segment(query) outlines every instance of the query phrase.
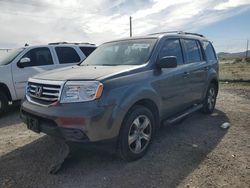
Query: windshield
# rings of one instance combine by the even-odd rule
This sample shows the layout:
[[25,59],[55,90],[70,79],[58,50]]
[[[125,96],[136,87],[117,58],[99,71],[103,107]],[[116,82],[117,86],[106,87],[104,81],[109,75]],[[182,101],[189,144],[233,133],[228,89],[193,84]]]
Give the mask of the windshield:
[[134,40],[130,40],[114,42],[104,44],[99,47],[87,58],[80,64],[83,65],[106,65],[110,66],[123,65],[139,65],[143,64],[147,62],[149,58],[155,43],[157,39],[132,39]]
[[6,65],[8,64],[18,55],[24,50],[24,48],[20,48],[18,49],[14,49],[8,52],[2,56],[0,58],[0,66],[2,65]]

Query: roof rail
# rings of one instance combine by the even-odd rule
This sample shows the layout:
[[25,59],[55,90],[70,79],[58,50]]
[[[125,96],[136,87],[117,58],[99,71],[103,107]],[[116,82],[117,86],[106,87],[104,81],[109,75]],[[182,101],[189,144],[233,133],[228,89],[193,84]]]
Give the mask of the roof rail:
[[55,42],[51,43],[48,43],[48,45],[54,45],[67,44],[71,44],[78,45],[82,44],[93,45],[93,46],[96,44],[88,43],[78,43],[64,42]]
[[170,33],[176,33],[178,34],[183,31],[168,31],[166,32],[160,32],[148,34],[149,35],[163,34],[164,34],[167,33],[165,34]]
[[184,32],[180,34],[194,35],[202,37],[206,37],[204,35],[197,33],[188,32]]
[[204,35],[197,33],[188,32],[180,31],[166,31],[168,32],[164,32],[152,33],[148,35],[164,34],[173,33],[179,34],[194,35],[201,37],[206,37]]

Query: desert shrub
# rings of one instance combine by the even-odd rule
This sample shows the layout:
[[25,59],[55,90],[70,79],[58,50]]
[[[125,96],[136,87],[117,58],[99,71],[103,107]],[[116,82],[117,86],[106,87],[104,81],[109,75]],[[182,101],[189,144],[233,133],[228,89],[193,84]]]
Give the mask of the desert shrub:
[[245,62],[248,63],[250,63],[250,57],[246,57],[248,58],[245,58]]
[[233,65],[234,63],[238,63],[242,62],[242,58],[235,58],[234,62],[233,60]]

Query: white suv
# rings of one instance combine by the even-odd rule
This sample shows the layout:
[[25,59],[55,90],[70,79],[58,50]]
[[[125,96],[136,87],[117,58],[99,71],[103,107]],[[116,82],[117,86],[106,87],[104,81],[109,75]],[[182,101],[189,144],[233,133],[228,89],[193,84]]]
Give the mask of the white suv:
[[14,102],[19,101],[24,98],[26,83],[29,77],[34,76],[34,75],[45,71],[64,67],[73,65],[78,63],[82,61],[97,48],[94,44],[86,43],[70,43],[63,42],[59,43],[51,43],[47,45],[33,46],[12,50],[3,56],[5,57],[0,57],[0,115]]

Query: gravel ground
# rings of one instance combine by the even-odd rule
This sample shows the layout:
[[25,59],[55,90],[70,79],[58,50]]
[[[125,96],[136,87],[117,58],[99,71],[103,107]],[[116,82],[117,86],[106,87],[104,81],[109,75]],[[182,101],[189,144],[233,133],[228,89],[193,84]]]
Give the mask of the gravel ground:
[[[82,151],[73,156],[72,160],[67,161],[57,175],[52,175],[48,173],[51,166],[61,159],[65,146],[61,141],[42,134],[38,135],[26,129],[19,119],[18,114],[18,109],[14,109],[4,116],[0,118],[0,187],[61,187],[88,187],[193,187],[235,187],[246,188],[250,187],[250,96],[250,87],[239,88],[223,84],[219,94],[216,110],[212,115],[204,115],[198,112],[193,114],[180,124],[162,127],[156,136],[147,155],[142,159],[131,163],[127,163],[112,155],[105,154],[98,152]],[[230,122],[231,126],[228,130],[221,129],[220,125],[225,122]]]

